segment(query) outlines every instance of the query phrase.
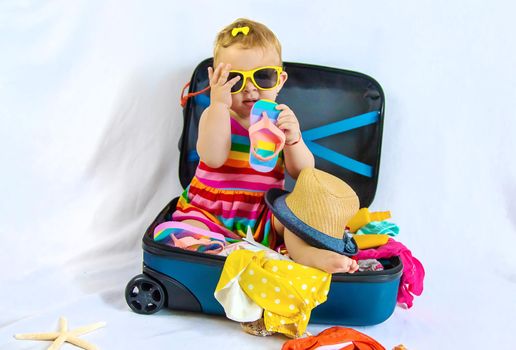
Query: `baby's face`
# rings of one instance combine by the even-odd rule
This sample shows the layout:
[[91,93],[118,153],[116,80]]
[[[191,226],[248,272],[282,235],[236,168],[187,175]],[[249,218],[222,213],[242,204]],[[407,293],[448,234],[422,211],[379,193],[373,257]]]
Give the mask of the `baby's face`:
[[[220,49],[216,64],[221,62],[231,64],[231,70],[235,70],[246,71],[265,66],[281,66],[280,59],[277,53],[272,47],[268,49],[256,48],[245,49],[238,45]],[[277,94],[282,87],[287,78],[287,73],[283,71],[280,75],[280,83],[276,88],[269,90],[261,90],[256,87],[250,79],[247,80],[242,91],[232,95],[232,104],[231,109],[243,120],[248,120],[252,106],[258,99],[267,99],[275,101]]]

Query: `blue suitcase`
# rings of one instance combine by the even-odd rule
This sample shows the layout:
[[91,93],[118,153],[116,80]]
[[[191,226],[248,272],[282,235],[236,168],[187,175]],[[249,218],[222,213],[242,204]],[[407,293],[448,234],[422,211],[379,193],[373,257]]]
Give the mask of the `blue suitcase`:
[[[283,62],[289,77],[278,98],[279,103],[285,102],[294,110],[302,128],[303,139],[316,158],[316,167],[340,177],[355,190],[360,200],[360,207],[369,207],[374,197],[378,180],[384,110],[384,95],[381,86],[369,76],[350,71],[306,64]],[[144,314],[152,314],[164,307],[225,316],[224,310],[213,296],[226,257],[188,251],[154,242],[153,237],[154,227],[165,221],[169,221],[179,198],[174,198],[158,215],[143,236],[143,273],[136,276],[128,282],[125,293],[126,301],[133,311]],[[394,311],[403,265],[398,257],[380,260],[385,270],[333,275],[327,301],[314,309],[310,321],[314,323],[355,326],[373,325],[386,321]],[[180,158],[179,175],[182,186],[186,187],[194,175],[199,159],[195,149],[199,119],[203,110],[209,105],[209,91],[186,100],[183,108],[184,122],[182,136],[179,142]],[[200,91],[208,86],[207,67],[212,65],[211,57],[200,63],[195,70],[189,85],[189,91]],[[286,174],[285,187],[291,191],[294,181]]]

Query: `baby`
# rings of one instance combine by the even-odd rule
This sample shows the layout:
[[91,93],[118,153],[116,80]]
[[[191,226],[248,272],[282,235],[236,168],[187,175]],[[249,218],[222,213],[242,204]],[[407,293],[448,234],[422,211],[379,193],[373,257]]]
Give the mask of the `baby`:
[[252,230],[255,240],[274,249],[284,240],[289,256],[296,262],[331,273],[342,272],[355,272],[358,268],[356,261],[335,252],[311,246],[283,226],[271,213],[264,201],[264,195],[267,189],[284,187],[284,169],[296,180],[302,169],[315,167],[314,157],[303,141],[298,120],[294,112],[285,104],[280,104],[275,108],[280,111],[276,126],[285,133],[285,146],[274,169],[268,173],[257,172],[249,164],[249,140],[250,112],[256,100],[265,99],[275,101],[288,77],[282,66],[281,45],[273,32],[263,24],[245,19],[237,19],[218,34],[215,42],[213,67],[208,68],[210,91],[210,104],[202,113],[198,130],[197,150],[200,161],[194,177],[179,200],[172,219],[234,238],[245,237],[248,226]]

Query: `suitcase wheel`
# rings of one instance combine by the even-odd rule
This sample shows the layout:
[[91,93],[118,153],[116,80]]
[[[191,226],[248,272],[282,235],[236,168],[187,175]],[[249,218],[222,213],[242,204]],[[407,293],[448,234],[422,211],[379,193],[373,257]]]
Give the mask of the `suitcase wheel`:
[[160,310],[165,304],[166,295],[162,286],[155,280],[144,274],[140,274],[132,278],[128,283],[125,290],[125,294],[126,302],[133,311],[140,314],[152,314]]

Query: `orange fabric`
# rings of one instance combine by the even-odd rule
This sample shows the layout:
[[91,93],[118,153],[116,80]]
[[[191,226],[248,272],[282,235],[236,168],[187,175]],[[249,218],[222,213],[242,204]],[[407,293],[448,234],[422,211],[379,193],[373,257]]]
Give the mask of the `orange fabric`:
[[282,350],[311,350],[316,349],[321,346],[337,344],[352,341],[350,342],[354,343],[343,347],[339,350],[386,350],[382,345],[372,338],[362,333],[350,328],[339,327],[335,326],[327,329],[315,336],[311,336],[304,338],[290,340],[284,343]]

